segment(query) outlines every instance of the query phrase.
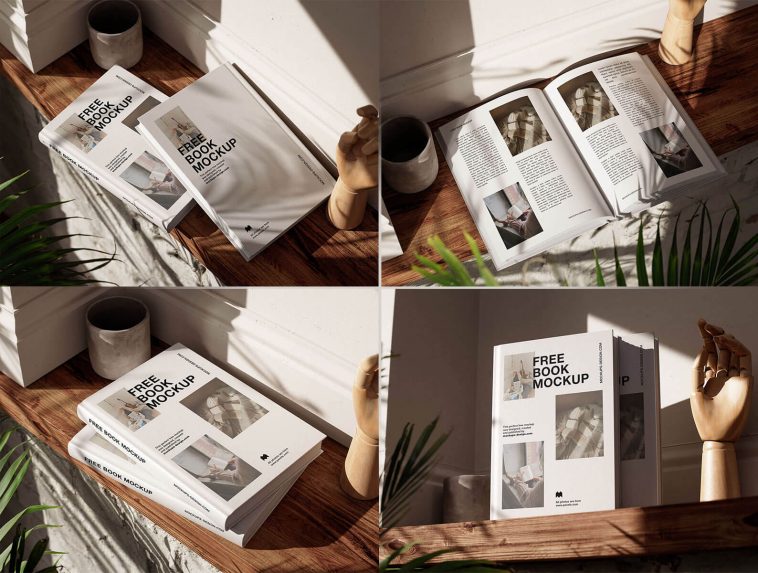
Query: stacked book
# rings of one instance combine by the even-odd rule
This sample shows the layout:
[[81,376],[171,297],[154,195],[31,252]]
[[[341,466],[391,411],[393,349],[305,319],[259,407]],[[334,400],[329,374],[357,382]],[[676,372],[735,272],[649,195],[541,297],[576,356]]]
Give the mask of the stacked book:
[[68,443],[70,455],[169,509],[243,547],[247,543],[309,465],[320,453],[324,435],[275,403],[181,344],[176,344],[95,393],[78,405],[77,414],[87,425]]
[[612,330],[499,345],[494,347],[490,517],[494,519],[602,510],[626,507],[656,505],[660,503],[660,451],[658,371],[658,344],[653,334],[615,335]]
[[325,199],[332,190],[334,179],[245,78],[230,63],[219,67],[169,98],[125,69],[115,65],[40,132],[40,141],[58,153],[104,188],[132,206],[155,224],[170,231],[196,203],[203,209],[246,260],[250,260]]

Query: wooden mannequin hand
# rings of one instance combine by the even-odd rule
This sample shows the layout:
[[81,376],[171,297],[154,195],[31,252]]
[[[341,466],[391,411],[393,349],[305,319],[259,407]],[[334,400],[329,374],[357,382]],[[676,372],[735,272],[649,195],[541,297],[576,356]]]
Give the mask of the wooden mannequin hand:
[[378,424],[378,356],[374,355],[365,359],[360,366],[353,389],[353,401],[358,429],[370,440],[378,440],[379,429]]
[[353,191],[360,191],[376,187],[378,183],[378,112],[373,106],[368,105],[358,109],[357,114],[363,118],[351,131],[343,133],[338,142],[336,160],[340,179],[345,186]]
[[669,14],[675,18],[680,20],[693,21],[704,7],[706,0],[669,0]]
[[659,55],[664,62],[674,65],[679,65],[689,62],[693,55],[693,38],[694,20],[703,8],[706,0],[669,0],[669,8],[662,32],[659,48]]
[[692,378],[692,390],[690,401],[693,417],[701,439],[705,441],[734,442],[739,438],[747,421],[753,383],[751,357],[749,350],[733,336],[725,334],[724,330],[701,319],[698,324],[703,341],[703,347],[694,363]]

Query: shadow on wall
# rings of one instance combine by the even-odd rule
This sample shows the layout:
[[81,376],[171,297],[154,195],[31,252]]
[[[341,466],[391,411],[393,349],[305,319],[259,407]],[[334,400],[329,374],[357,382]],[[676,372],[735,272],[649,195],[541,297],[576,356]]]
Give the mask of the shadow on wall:
[[346,2],[342,0],[298,0],[307,13],[366,95],[372,104],[378,107],[379,97],[379,84],[377,74],[379,67],[379,45],[380,39],[379,14],[381,1],[373,0],[358,2]]
[[[378,68],[381,81],[387,84],[381,87],[382,104],[383,108],[395,94],[388,90],[395,70],[387,67],[386,62],[403,61],[407,54],[420,55],[419,61],[425,62],[459,54],[455,60],[455,70],[451,74],[459,78],[469,78],[465,81],[456,81],[454,87],[455,93],[444,94],[451,103],[450,108],[469,106],[475,100],[472,77],[473,69],[472,63],[473,55],[470,51],[475,45],[470,0],[451,0],[444,2],[408,2],[404,0],[382,0],[380,8],[380,25],[382,32],[379,47],[380,60]],[[416,22],[417,33],[396,37],[391,31],[397,29],[396,22]],[[403,91],[404,85],[397,88]]]
[[[447,291],[397,291],[393,323],[392,360],[386,438],[388,456],[406,422],[416,423],[417,431],[440,414],[440,429],[453,432],[441,450],[442,458],[437,481],[431,482],[414,502],[404,524],[441,523],[441,485],[439,476],[489,473],[492,385],[492,347],[498,344],[614,328],[621,332],[653,332],[659,337],[662,405],[661,420],[662,442],[675,456],[664,456],[663,489],[664,503],[697,501],[699,484],[699,441],[688,403],[692,362],[702,343],[695,323],[701,316],[724,327],[750,348],[758,348],[758,329],[752,316],[744,310],[753,306],[754,289],[624,290],[563,290],[557,291],[484,289]],[[746,471],[755,472],[755,456],[743,459],[743,495],[758,494]],[[758,397],[754,395],[750,420],[743,436],[758,437]],[[697,467],[684,467],[680,459],[693,460]]]

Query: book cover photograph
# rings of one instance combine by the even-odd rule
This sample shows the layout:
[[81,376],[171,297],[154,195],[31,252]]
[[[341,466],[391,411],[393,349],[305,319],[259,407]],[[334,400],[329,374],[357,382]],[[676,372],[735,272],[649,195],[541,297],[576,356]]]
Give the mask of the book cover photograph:
[[123,68],[115,65],[93,84],[38,134],[40,141],[54,150],[108,191],[129,204],[154,223],[168,230],[178,223],[194,204],[191,196],[154,149],[136,129],[139,117],[165,100],[166,96]]
[[616,373],[615,343],[612,331],[606,331],[500,345],[494,347],[490,519],[496,519],[611,509],[617,506],[619,477],[615,425],[617,417],[617,393],[614,382]]

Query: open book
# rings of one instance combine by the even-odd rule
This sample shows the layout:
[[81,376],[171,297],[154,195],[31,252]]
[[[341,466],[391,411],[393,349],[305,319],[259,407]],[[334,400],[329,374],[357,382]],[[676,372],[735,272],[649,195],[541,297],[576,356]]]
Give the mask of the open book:
[[556,244],[622,216],[638,212],[666,198],[671,192],[718,177],[723,171],[719,161],[649,59],[634,52],[582,66],[556,77],[544,90],[533,88],[518,90],[488,102],[440,127],[437,136],[457,184],[498,271],[539,253]]

